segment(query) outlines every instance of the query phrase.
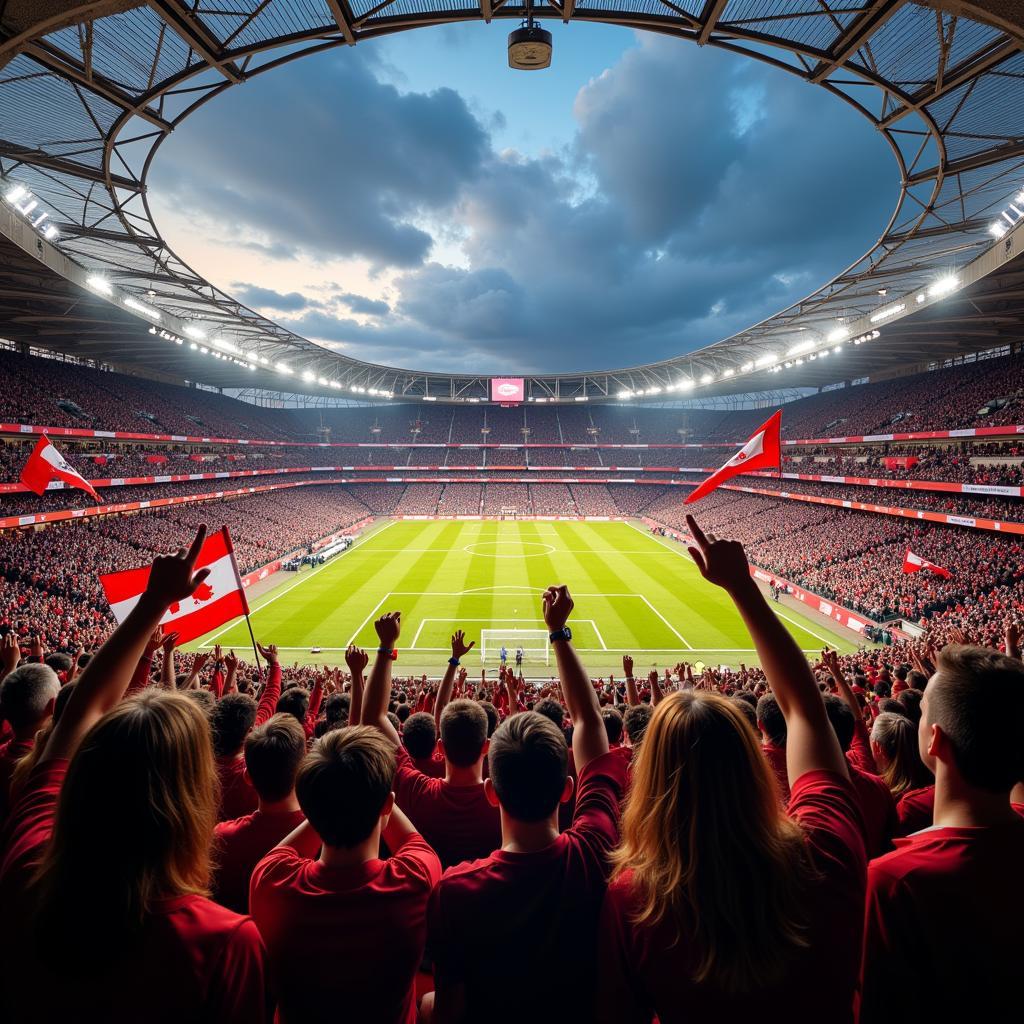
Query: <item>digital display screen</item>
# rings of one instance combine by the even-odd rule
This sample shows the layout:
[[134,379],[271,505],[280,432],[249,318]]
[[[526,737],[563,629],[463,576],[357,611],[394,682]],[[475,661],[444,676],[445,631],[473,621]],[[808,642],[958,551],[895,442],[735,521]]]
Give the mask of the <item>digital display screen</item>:
[[491,378],[491,401],[506,403],[524,402],[525,391],[523,378]]

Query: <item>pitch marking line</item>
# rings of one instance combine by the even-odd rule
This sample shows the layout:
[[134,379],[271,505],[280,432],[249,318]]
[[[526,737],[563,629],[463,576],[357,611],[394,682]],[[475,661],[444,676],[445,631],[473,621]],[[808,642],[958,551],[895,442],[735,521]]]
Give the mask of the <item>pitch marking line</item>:
[[[331,559],[288,586],[273,591],[268,599],[257,607],[250,609],[250,618],[254,616],[279,598],[284,596],[330,566],[336,564],[337,559]],[[203,648],[212,646],[215,640],[241,621],[241,617],[235,619],[207,638],[199,647]],[[396,524],[397,520],[392,520],[376,531],[366,540],[364,544],[378,536],[387,529]],[[364,545],[357,540],[344,554]]]
[[[777,616],[793,625],[804,632],[818,640],[827,646],[835,643],[835,639],[830,640],[821,636],[808,626],[794,619],[780,611],[773,609]],[[651,536],[653,542],[682,557],[689,557],[681,551]],[[647,535],[632,523],[629,523],[630,526],[645,536]],[[690,561],[692,565],[692,559]]]
[[[439,617],[429,617],[422,619],[411,644],[408,650],[441,650],[445,648],[418,648],[418,641],[425,625],[429,622],[441,622],[450,624],[456,621],[460,623],[532,623],[544,625],[544,619],[524,619],[520,617],[500,617],[472,618],[459,616],[455,618]],[[595,621],[591,619],[583,619],[573,618],[574,623],[587,623],[591,626],[598,641],[601,645],[601,650],[608,650]]]
[[[630,653],[638,657],[642,655],[666,653],[673,654],[727,654],[731,653],[756,654],[756,650],[752,648],[661,648],[657,649],[628,647],[630,648],[576,648],[577,652],[582,654],[623,653]],[[278,651],[303,651],[310,652],[313,647],[318,647],[318,651],[345,651],[348,647],[321,646],[313,644],[308,646],[278,646]],[[426,653],[450,651],[450,647],[416,647],[417,653]],[[802,653],[813,654],[820,654],[820,649],[803,649]],[[405,650],[412,650],[411,646]]]
[[359,634],[366,625],[371,621],[378,610],[388,598],[392,596],[392,592],[387,592],[380,600],[366,617],[360,624],[349,639],[348,645],[353,644]]
[[663,614],[659,612],[646,596],[642,595],[635,595],[645,602],[648,607],[668,628],[682,643],[687,649],[692,650],[694,649],[690,643],[675,629]]

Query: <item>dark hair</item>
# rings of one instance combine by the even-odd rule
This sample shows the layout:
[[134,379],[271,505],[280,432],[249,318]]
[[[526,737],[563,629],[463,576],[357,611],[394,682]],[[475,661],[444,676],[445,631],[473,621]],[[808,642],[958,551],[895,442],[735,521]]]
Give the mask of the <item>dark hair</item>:
[[844,699],[832,694],[825,694],[824,701],[827,716],[837,737],[841,749],[845,754],[851,747],[856,725],[856,719],[853,712]]
[[215,704],[215,699],[213,694],[207,689],[190,689],[179,691],[184,695],[195,702],[209,715]]
[[348,695],[335,693],[328,696],[324,704],[325,718],[328,726],[344,724],[350,709],[350,700]]
[[301,724],[305,723],[309,705],[309,692],[300,686],[294,686],[285,690],[279,698],[275,709],[276,713],[291,713]]
[[255,723],[257,706],[252,697],[243,694],[231,693],[219,700],[209,713],[214,753],[219,757],[229,757],[239,753],[249,732]]
[[429,758],[435,749],[437,737],[436,726],[432,715],[425,712],[419,712],[409,716],[405,723],[402,736],[404,746],[412,759],[420,759]]
[[536,703],[533,710],[547,718],[562,731],[565,714],[562,705],[557,701],[551,698],[546,698]]
[[651,706],[645,704],[627,706],[623,719],[624,730],[634,748],[639,747],[654,711]]
[[916,724],[920,723],[921,715],[921,702],[923,698],[923,692],[913,689],[908,689],[901,692],[897,698],[898,703],[901,705],[904,714]]
[[601,709],[601,714],[605,727],[608,738],[609,744],[613,745],[621,742],[623,730],[623,721],[622,716],[619,711],[612,707],[606,707]]
[[296,793],[301,808],[313,828],[326,845],[350,849],[370,836],[392,790],[396,768],[395,747],[376,729],[369,726],[354,726],[327,733],[301,763],[296,780]]
[[401,723],[405,723],[413,712],[411,707],[403,701],[400,701],[395,712]]
[[252,785],[262,800],[271,802],[286,799],[294,787],[297,770],[306,752],[306,739],[304,729],[292,715],[281,713],[273,715],[265,724],[252,730],[245,739],[244,748],[245,763]]
[[969,785],[991,793],[1006,793],[1024,777],[1024,664],[996,651],[976,646],[954,645],[945,647],[939,654],[936,673],[927,689],[927,724],[939,726],[949,739],[957,769]]
[[785,719],[773,694],[767,693],[759,699],[756,711],[757,722],[760,729],[771,744],[776,747],[785,747],[787,735]]
[[440,735],[446,760],[459,767],[469,767],[480,759],[487,739],[487,716],[476,702],[464,698],[449,702],[442,712],[440,722]]
[[758,701],[754,695],[742,691],[729,698],[735,703],[739,710],[750,724],[755,733],[758,733],[758,729],[756,708]]
[[72,668],[73,660],[71,656],[65,653],[54,652],[46,655],[42,662],[47,665],[59,674],[68,672]]
[[907,679],[908,684],[914,691],[924,691],[927,685],[928,678],[924,673],[914,670],[908,674]]
[[568,749],[563,732],[542,714],[528,711],[511,716],[497,729],[491,740],[488,761],[490,778],[502,807],[514,819],[526,822],[542,821],[557,810],[564,789],[568,763]]
[[886,697],[877,702],[878,713],[888,713],[900,715],[909,718],[910,716],[906,714],[906,708],[898,699],[890,697]]
[[477,702],[484,711],[487,717],[488,723],[487,733],[489,739],[493,734],[499,723],[499,717],[497,709],[494,704],[489,701],[483,700]]

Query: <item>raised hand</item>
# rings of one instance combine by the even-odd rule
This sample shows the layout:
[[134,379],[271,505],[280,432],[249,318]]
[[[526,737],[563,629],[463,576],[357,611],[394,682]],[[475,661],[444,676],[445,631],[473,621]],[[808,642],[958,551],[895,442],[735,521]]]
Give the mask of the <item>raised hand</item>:
[[689,546],[688,550],[702,576],[710,582],[732,593],[751,584],[749,565],[742,545],[738,541],[720,540],[713,534],[705,535],[691,514],[686,516],[686,521],[696,546]]
[[214,658],[217,663],[222,662],[224,659],[222,648],[220,644],[214,644]]
[[394,649],[400,634],[401,624],[401,612],[389,612],[377,619],[374,625],[382,648]]
[[191,667],[191,676],[197,676],[209,661],[211,657],[210,652],[199,652],[194,656]]
[[5,634],[0,642],[0,678],[4,677],[17,668],[21,657],[19,639],[13,631]]
[[29,652],[31,657],[36,658],[42,662],[44,655],[44,649],[41,635],[35,635],[30,638]]
[[622,659],[623,670],[627,678],[632,678],[634,674],[634,662],[632,656],[628,655],[624,655]]
[[545,623],[550,632],[556,632],[564,627],[574,607],[574,603],[566,585],[548,586],[543,595],[542,601],[543,615]]
[[354,677],[363,673],[368,662],[368,655],[366,651],[357,647],[351,643],[345,651],[345,660],[351,674]]
[[140,601],[161,610],[161,614],[171,605],[191,596],[209,574],[210,570],[207,566],[194,573],[195,564],[206,536],[206,528],[204,524],[199,528],[189,549],[181,548],[174,554],[156,556],[153,562],[146,588]]
[[162,628],[158,626],[149,637],[146,643],[145,650],[145,657],[150,657],[161,647],[163,640]]
[[233,675],[237,672],[239,661],[234,651],[230,650],[228,654],[224,657],[225,664],[229,674]]
[[475,641],[471,641],[467,644],[465,639],[463,630],[457,630],[451,637],[452,658],[460,659],[466,655],[475,645]]
[[1008,656],[1019,659],[1021,658],[1020,637],[1020,630],[1018,624],[1012,619],[1008,618],[1005,625],[1005,649]]
[[265,646],[261,644],[257,643],[257,649],[259,653],[270,666],[278,663],[278,650],[276,645],[272,644]]
[[174,650],[179,636],[179,632],[171,632],[164,635],[161,640],[161,646],[163,647],[165,654],[169,654]]

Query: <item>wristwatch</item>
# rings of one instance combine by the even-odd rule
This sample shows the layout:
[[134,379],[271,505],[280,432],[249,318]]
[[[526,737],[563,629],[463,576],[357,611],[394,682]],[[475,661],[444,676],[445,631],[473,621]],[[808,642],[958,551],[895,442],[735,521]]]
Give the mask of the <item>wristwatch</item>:
[[561,640],[568,641],[572,639],[572,633],[568,625],[559,630],[549,634],[549,642],[554,643]]

